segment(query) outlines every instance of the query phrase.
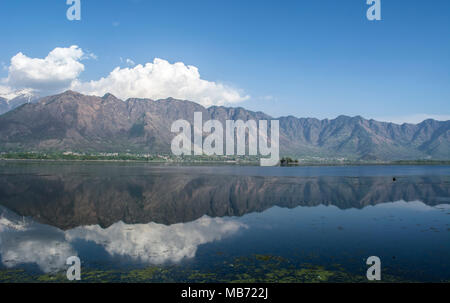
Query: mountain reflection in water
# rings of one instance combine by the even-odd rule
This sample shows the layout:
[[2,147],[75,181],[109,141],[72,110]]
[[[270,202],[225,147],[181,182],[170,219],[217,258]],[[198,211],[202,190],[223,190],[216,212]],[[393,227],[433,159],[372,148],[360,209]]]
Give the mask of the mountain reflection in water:
[[397,176],[394,182],[392,176],[343,177],[335,176],[303,177],[223,175],[213,173],[205,174],[195,174],[195,167],[189,171],[174,168],[168,170],[113,166],[47,166],[35,171],[26,167],[12,165],[5,168],[0,174],[0,205],[4,206],[20,215],[34,218],[38,222],[54,226],[64,230],[84,225],[99,225],[105,228],[119,221],[130,224],[155,222],[167,225],[193,221],[206,215],[210,217],[241,216],[253,212],[261,212],[275,206],[290,208],[301,206],[334,205],[341,209],[359,208],[389,201],[410,201],[419,200],[428,205],[450,203],[450,176]]
[[[426,220],[440,220],[447,210],[450,202],[450,176],[444,174],[396,175],[394,181],[392,175],[362,176],[287,176],[232,174],[220,174],[221,166],[212,171],[193,168],[166,168],[146,166],[142,167],[113,165],[38,165],[2,164],[0,168],[0,248],[1,264],[8,269],[23,264],[33,264],[44,272],[52,272],[65,268],[65,258],[87,250],[97,252],[99,259],[145,264],[177,263],[194,258],[200,246],[232,238],[244,231],[256,228],[245,237],[261,237],[253,233],[272,228],[265,238],[281,239],[281,234],[294,229],[303,230],[298,235],[314,244],[319,238],[328,236],[337,239],[343,228],[334,226],[341,216],[339,212],[347,212],[345,221],[359,216],[372,220],[368,226],[377,226],[371,217],[385,219],[383,209],[395,209],[438,212],[437,216]],[[306,224],[324,216],[334,218],[329,222],[323,221],[320,228],[331,230],[325,234]],[[235,246],[241,249],[246,240],[239,240]],[[279,243],[287,246],[296,239],[290,239]],[[357,231],[361,223],[355,221],[353,228]],[[389,233],[389,222],[382,226]],[[355,217],[354,210],[362,210]],[[444,255],[447,248],[441,245]],[[285,209],[282,214],[276,209]],[[444,229],[445,224],[438,228]]]

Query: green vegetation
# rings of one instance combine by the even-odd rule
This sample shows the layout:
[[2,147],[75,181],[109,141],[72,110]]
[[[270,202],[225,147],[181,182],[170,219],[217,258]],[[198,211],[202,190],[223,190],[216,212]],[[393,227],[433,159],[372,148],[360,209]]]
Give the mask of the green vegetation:
[[[82,283],[103,282],[145,282],[150,283],[173,282],[186,282],[201,283],[210,282],[243,283],[267,282],[282,283],[310,283],[333,282],[344,282],[367,283],[368,281],[365,276],[365,268],[361,268],[361,273],[356,274],[347,271],[339,264],[333,264],[327,267],[307,263],[301,264],[294,264],[282,257],[269,255],[254,255],[232,259],[230,262],[220,262],[204,270],[174,265],[166,266],[151,266],[142,269],[124,270],[110,270],[88,269],[82,271]],[[65,276],[65,272],[50,274],[32,274],[20,269],[2,269],[0,273],[0,282],[25,282],[48,283],[69,283]],[[389,273],[387,269],[383,274],[383,282],[418,282],[400,278]]]
[[[127,153],[95,153],[75,152],[69,151],[67,152],[0,152],[0,160],[40,160],[63,161],[132,161],[141,162],[180,163],[229,163],[259,165],[260,156],[209,156],[205,155],[197,156],[188,155],[176,156],[172,154],[151,154]],[[282,157],[279,164],[281,166],[317,166],[344,165],[450,165],[450,161],[440,160],[405,160],[388,162],[382,161],[354,160],[339,158],[334,159],[314,157],[306,158],[294,159],[290,157]]]
[[200,156],[177,156],[169,154],[144,154],[122,153],[89,153],[67,152],[5,152],[0,154],[0,159],[7,160],[42,160],[65,161],[127,161],[150,162],[181,162],[185,163],[208,162],[235,163],[255,163],[259,161],[259,158],[254,156],[208,156],[204,155]]
[[141,155],[126,154],[112,153],[101,153],[95,154],[75,153],[69,152],[65,153],[49,152],[50,153],[20,152],[10,152],[6,153],[1,153],[0,156],[1,159],[33,160],[57,160],[80,161],[162,161],[166,160],[163,156]]
[[145,134],[145,124],[141,122],[142,123],[135,123],[132,127],[129,132],[131,137],[137,137],[144,136]]
[[413,161],[409,160],[399,160],[401,161],[396,161],[392,162],[393,164],[402,165],[450,165],[450,161],[448,160],[417,160]]
[[299,162],[296,158],[295,160],[289,157],[282,157],[280,161],[280,165],[283,166],[298,165],[299,163]]

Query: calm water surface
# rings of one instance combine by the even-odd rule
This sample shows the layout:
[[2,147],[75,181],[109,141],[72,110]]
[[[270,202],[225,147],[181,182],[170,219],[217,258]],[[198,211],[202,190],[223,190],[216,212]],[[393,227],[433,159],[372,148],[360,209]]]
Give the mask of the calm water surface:
[[103,272],[103,276],[91,275],[90,279],[106,280],[191,281],[332,281],[363,281],[368,267],[364,261],[373,254],[382,260],[382,278],[391,281],[450,281],[450,166],[366,166],[344,167],[302,167],[178,166],[135,164],[124,164],[0,162],[0,281],[19,280],[46,275],[56,275],[66,269],[66,257],[77,255],[81,258],[84,272]]

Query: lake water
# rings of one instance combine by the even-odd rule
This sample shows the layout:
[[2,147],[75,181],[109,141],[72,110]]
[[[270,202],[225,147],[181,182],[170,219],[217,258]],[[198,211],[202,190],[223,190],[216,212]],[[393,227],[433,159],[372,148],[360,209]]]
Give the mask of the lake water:
[[450,281],[450,166],[264,167],[242,166],[186,166],[110,163],[4,162],[0,163],[0,282],[37,281],[64,281],[68,256],[79,256],[82,262],[82,281],[212,282],[231,281],[254,282],[305,282],[336,281],[365,282],[367,268],[366,261],[370,255],[381,258],[382,281]]

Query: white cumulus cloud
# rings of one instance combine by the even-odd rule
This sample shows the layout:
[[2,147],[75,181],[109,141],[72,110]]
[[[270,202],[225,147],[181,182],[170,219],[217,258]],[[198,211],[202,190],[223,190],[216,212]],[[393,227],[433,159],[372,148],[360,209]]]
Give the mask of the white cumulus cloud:
[[250,98],[243,95],[237,90],[222,84],[201,79],[198,69],[194,66],[186,65],[181,62],[172,64],[163,59],[155,58],[153,63],[139,64],[132,68],[123,68],[117,67],[106,77],[88,82],[73,81],[71,89],[87,94],[101,96],[107,93],[111,93],[123,99],[134,97],[139,98],[161,99],[169,97],[194,101],[206,106],[236,103]]
[[117,67],[105,77],[88,81],[83,81],[79,79],[80,74],[85,70],[84,59],[97,59],[95,55],[84,51],[79,47],[75,45],[65,48],[57,47],[44,58],[32,58],[20,52],[11,58],[7,77],[0,80],[0,96],[11,98],[15,91],[26,89],[35,92],[41,96],[55,94],[70,89],[86,94],[101,96],[107,93],[111,93],[122,99],[133,98],[140,98],[163,99],[169,97],[197,102],[205,106],[232,104],[246,100],[250,97],[242,93],[238,89],[216,82],[202,79],[197,67],[180,62],[172,63],[162,59],[156,58],[152,62],[135,65],[134,61],[130,59],[123,60],[129,66],[125,68]]
[[80,61],[85,55],[82,49],[77,46],[72,46],[68,48],[56,48],[49,53],[45,58],[31,58],[20,52],[11,58],[11,62],[8,71],[8,77],[4,81],[8,86],[17,89],[31,89],[43,93],[50,93],[65,89],[70,86],[72,82],[78,77],[85,67]]

